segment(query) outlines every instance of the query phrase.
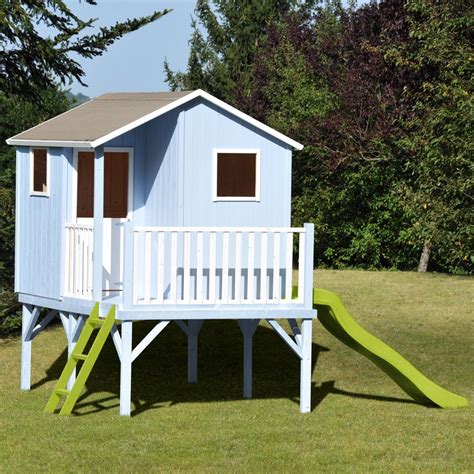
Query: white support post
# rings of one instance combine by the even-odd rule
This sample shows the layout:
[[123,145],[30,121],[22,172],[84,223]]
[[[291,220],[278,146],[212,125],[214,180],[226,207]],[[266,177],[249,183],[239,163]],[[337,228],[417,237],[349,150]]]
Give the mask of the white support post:
[[198,360],[198,335],[201,328],[203,324],[203,320],[189,320],[186,333],[188,338],[188,383],[193,384],[197,384]]
[[93,297],[94,301],[102,301],[103,273],[103,232],[104,198],[104,182],[105,166],[104,149],[102,145],[95,149],[94,170],[94,187],[93,210],[94,219],[93,238]]
[[121,364],[120,387],[120,416],[130,416],[131,406],[131,382],[132,360],[132,321],[123,321],[122,326],[121,343],[122,341],[121,354]]
[[307,309],[311,309],[313,306],[313,285],[314,263],[314,224],[309,224],[305,223],[304,226],[306,232],[305,245],[305,255],[304,268],[300,267],[299,272],[304,271],[305,275],[304,282],[304,287],[300,289],[303,292],[304,304]]
[[311,388],[312,366],[312,319],[303,319],[301,325],[301,352],[300,375],[300,413],[307,413],[311,411]]
[[21,390],[30,390],[31,382],[31,348],[32,343],[27,336],[28,328],[31,326],[33,317],[33,306],[24,304],[22,307],[22,337],[21,360]]
[[[66,335],[68,343],[68,359],[69,359],[76,344],[79,336],[75,330],[76,329],[76,325],[80,323],[80,319],[75,315],[69,312],[68,317],[68,330]],[[70,378],[67,384],[67,389],[71,390],[74,384],[76,377],[76,369],[74,369]]]
[[252,397],[252,373],[253,369],[252,365],[253,337],[260,320],[240,320],[238,321],[243,337],[243,397],[248,399]]

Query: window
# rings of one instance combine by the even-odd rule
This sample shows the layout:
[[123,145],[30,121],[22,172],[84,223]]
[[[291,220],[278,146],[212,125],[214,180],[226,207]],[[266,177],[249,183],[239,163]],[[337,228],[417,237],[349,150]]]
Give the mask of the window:
[[215,150],[214,155],[214,182],[215,188],[214,197],[214,201],[258,201],[260,192],[259,174],[260,172],[260,154],[258,150]]
[[[104,173],[104,218],[125,218],[128,214],[128,210],[129,152],[115,152],[106,151],[104,155],[105,166]],[[77,173],[77,218],[93,218],[94,182],[94,152],[78,151]]]
[[32,149],[31,154],[31,194],[36,195],[43,195],[48,196],[49,165],[48,160],[48,154],[47,149],[38,148],[36,149]]

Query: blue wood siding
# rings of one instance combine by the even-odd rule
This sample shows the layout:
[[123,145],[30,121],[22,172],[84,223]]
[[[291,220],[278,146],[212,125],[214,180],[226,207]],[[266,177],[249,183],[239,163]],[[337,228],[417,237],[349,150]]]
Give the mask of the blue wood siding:
[[182,172],[181,146],[179,129],[183,121],[183,113],[177,109],[146,124],[146,166],[145,179],[143,186],[145,197],[145,217],[146,225],[180,225],[180,220],[178,210],[180,199],[180,176]]
[[49,189],[49,196],[30,196],[30,150],[26,147],[18,147],[17,152],[17,217],[15,285],[18,292],[56,299],[60,297],[64,270],[62,265],[63,249],[63,229],[66,217],[67,207],[71,197],[66,185],[70,171],[69,163],[72,158],[70,151],[62,148],[52,148],[48,149],[50,172],[48,185]]

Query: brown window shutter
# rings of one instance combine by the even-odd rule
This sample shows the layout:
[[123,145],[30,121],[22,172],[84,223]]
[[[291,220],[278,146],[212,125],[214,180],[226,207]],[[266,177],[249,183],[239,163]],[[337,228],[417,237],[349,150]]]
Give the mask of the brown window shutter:
[[77,217],[88,218],[93,218],[94,179],[94,152],[78,152],[78,171],[77,194]]
[[256,153],[218,153],[217,160],[217,197],[256,197]]
[[127,217],[128,211],[128,152],[105,152],[105,172],[104,195],[104,217],[113,218],[123,218]]
[[33,149],[33,192],[48,193],[47,172],[47,150],[43,149]]

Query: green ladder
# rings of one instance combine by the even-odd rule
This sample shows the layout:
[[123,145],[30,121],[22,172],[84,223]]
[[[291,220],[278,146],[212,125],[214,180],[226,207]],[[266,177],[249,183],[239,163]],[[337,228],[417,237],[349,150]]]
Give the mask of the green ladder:
[[[58,415],[70,415],[94,366],[99,355],[115,322],[115,316],[116,310],[113,304],[104,320],[99,318],[99,304],[95,303],[76,344],[64,368],[52,394],[44,410],[45,413],[54,413],[62,397],[66,397]],[[67,384],[75,369],[79,361],[83,361],[82,365],[73,386],[71,390],[67,390]],[[94,331],[98,326],[100,328],[89,352],[85,355],[84,350]]]

